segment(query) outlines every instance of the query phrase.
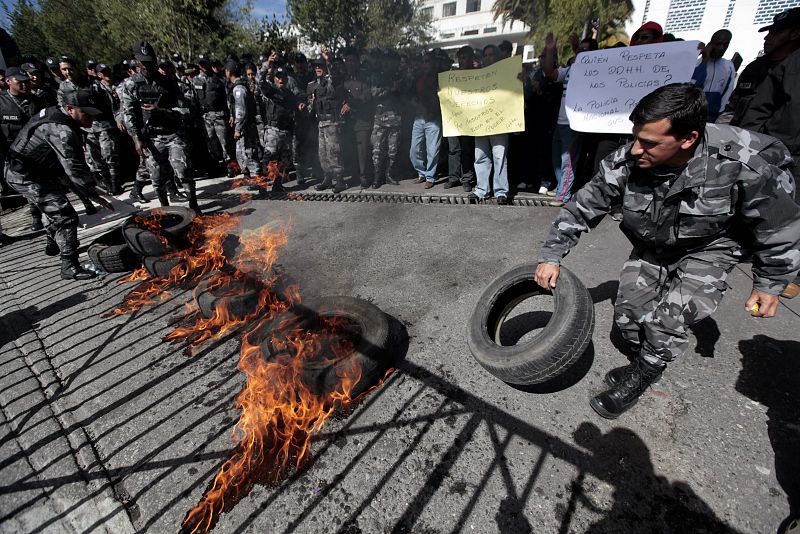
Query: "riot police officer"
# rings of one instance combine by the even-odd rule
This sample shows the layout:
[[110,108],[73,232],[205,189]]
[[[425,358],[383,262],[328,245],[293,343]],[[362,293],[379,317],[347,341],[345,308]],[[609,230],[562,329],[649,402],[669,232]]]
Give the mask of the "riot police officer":
[[229,121],[229,112],[225,81],[213,70],[211,61],[201,54],[198,58],[198,65],[200,72],[193,80],[193,86],[202,110],[209,150],[213,158],[221,167],[227,165],[229,178],[233,176],[233,169],[231,163],[234,158],[232,146],[232,136]]

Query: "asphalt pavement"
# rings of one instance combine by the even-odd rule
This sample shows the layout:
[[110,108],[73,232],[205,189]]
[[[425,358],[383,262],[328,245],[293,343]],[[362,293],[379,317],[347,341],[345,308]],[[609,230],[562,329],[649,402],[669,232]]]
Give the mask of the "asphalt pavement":
[[[398,356],[396,370],[352,411],[333,417],[312,441],[313,463],[276,486],[257,485],[220,517],[214,532],[402,533],[491,532],[773,532],[800,502],[800,364],[800,301],[783,301],[777,319],[755,320],[742,308],[751,286],[749,265],[737,266],[728,281],[731,287],[714,318],[699,325],[687,351],[633,409],[614,422],[599,418],[588,405],[589,397],[603,390],[604,372],[626,361],[609,339],[618,272],[630,248],[611,218],[583,239],[564,263],[583,280],[594,301],[596,320],[592,346],[564,379],[538,387],[514,388],[492,377],[472,359],[466,342],[467,321],[488,282],[519,264],[532,261],[558,208],[543,206],[464,205],[439,186],[427,191],[409,182],[380,190],[398,193],[393,200],[301,201],[257,195],[244,203],[227,191],[227,180],[203,180],[198,185],[204,209],[246,210],[238,234],[281,222],[291,228],[279,264],[300,286],[302,296],[351,295],[372,301],[392,318]],[[103,318],[133,286],[114,275],[86,282],[61,281],[57,259],[44,256],[44,233],[29,233],[24,210],[3,215],[3,226],[20,240],[0,251],[0,532],[176,532],[233,449],[232,429],[239,416],[233,399],[244,386],[236,336],[204,347],[191,357],[162,339],[192,293],[183,290],[132,315]],[[136,209],[116,200],[117,212],[82,217],[82,245]],[[522,195],[538,204],[547,198]]]

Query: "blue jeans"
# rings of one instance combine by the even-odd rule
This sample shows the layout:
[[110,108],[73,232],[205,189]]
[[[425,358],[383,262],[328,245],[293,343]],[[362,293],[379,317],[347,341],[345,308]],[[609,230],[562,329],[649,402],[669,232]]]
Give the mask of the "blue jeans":
[[492,184],[495,197],[508,196],[508,174],[506,153],[509,140],[508,133],[496,135],[475,137],[475,159],[474,166],[477,184],[472,192],[480,198],[484,198],[488,195],[490,175],[493,177]]
[[[435,181],[441,141],[441,122],[437,120],[427,120],[422,117],[416,117],[413,122],[410,152],[410,160],[418,176],[424,177],[426,181],[431,182]],[[422,157],[422,145],[424,141],[426,152],[426,159]]]
[[566,202],[571,198],[571,189],[574,182],[574,172],[578,163],[578,159],[581,142],[581,137],[579,133],[574,131],[567,125],[557,124],[553,137],[552,156],[554,170],[557,182],[556,195],[556,199]]

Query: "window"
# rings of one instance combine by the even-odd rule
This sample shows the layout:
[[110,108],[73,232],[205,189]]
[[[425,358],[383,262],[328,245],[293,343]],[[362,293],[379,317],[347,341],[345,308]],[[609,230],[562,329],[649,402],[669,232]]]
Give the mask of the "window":
[[443,39],[449,39],[454,37],[456,35],[453,33],[442,33],[440,37]]
[[497,29],[496,27],[485,27],[483,31],[484,34],[490,33],[494,33],[498,30]]
[[466,12],[469,13],[476,12],[480,11],[481,7],[481,0],[467,0],[466,7]]
[[797,5],[796,0],[760,0],[758,4],[754,21],[754,25],[764,25],[771,24],[773,16],[783,11],[796,6]]
[[423,19],[427,20],[431,20],[433,17],[433,7],[431,6],[429,7],[421,8],[420,13]]
[[462,35],[465,36],[473,35],[477,35],[479,32],[479,30],[475,29],[471,30],[469,30],[463,31]]
[[448,17],[456,15],[456,2],[450,2],[448,3],[444,3],[442,7],[442,17]]
[[700,29],[701,24],[707,1],[705,0],[671,0],[668,12],[665,31],[673,33],[696,30]]

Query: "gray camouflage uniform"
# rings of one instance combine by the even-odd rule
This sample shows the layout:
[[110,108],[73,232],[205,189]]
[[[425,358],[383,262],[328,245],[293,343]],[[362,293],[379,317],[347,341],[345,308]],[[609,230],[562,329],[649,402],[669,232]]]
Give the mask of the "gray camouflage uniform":
[[257,108],[255,98],[249,87],[246,78],[240,77],[234,82],[231,94],[231,107],[234,118],[234,133],[240,135],[236,143],[236,155],[243,172],[252,176],[261,175],[259,166],[260,160],[260,148],[258,131],[256,121]]
[[558,264],[577,242],[581,233],[593,229],[615,204],[623,207],[622,229],[633,245],[633,250],[623,266],[615,309],[615,321],[625,339],[647,361],[655,365],[672,361],[685,350],[688,342],[687,327],[715,312],[727,287],[726,276],[746,253],[752,254],[755,289],[775,296],[782,291],[800,267],[800,210],[792,199],[794,181],[789,169],[792,161],[787,149],[776,139],[729,126],[708,124],[694,156],[685,168],[661,173],[662,169],[645,170],[635,166],[630,143],[603,160],[599,171],[558,214],[540,252],[539,261]]

